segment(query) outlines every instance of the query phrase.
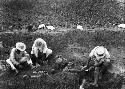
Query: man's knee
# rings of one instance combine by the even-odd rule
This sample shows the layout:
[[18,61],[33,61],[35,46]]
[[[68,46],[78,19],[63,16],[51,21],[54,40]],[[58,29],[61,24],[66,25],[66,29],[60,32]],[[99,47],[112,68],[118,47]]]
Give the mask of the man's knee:
[[11,59],[7,59],[6,62],[10,65],[13,70],[16,69],[15,65],[9,60]]
[[47,49],[46,54],[47,58],[51,53],[52,55],[52,50],[51,49]]
[[6,62],[7,64],[12,65],[13,64],[10,59],[7,59]]

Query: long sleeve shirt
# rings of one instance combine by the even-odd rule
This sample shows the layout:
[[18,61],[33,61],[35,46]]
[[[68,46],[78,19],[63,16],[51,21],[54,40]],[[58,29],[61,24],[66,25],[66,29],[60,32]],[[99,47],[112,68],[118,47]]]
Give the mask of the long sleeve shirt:
[[26,56],[28,55],[26,51],[22,52],[19,54],[16,53],[16,48],[13,48],[11,51],[9,59],[15,64],[19,64],[21,59],[24,57],[28,57]]

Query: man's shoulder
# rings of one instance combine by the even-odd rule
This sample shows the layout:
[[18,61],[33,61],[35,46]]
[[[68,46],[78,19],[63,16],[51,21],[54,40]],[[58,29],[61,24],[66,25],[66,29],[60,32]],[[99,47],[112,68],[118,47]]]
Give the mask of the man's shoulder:
[[16,48],[15,47],[11,47],[11,51],[16,51]]

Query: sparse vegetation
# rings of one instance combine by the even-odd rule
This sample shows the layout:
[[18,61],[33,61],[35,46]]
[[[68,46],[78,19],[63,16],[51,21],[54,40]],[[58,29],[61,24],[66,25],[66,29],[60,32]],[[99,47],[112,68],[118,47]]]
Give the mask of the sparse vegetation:
[[[16,42],[21,41],[22,41],[27,44],[27,51],[30,52],[33,41],[38,37],[44,38],[46,42],[47,41],[49,47],[53,50],[55,54],[61,54],[70,61],[73,61],[76,65],[77,66],[84,64],[87,59],[87,55],[93,47],[97,45],[103,45],[107,47],[111,53],[111,55],[115,57],[114,59],[119,60],[123,62],[122,65],[124,65],[123,55],[118,54],[116,54],[122,52],[117,50],[118,49],[123,50],[121,51],[125,52],[123,48],[125,43],[124,38],[124,32],[118,31],[117,32],[113,31],[108,31],[108,28],[106,31],[102,31],[98,30],[94,32],[84,31],[77,30],[71,31],[68,32],[62,35],[53,36],[49,34],[38,34],[40,35],[34,34],[1,34],[2,40],[8,49],[9,50],[11,46],[14,46]],[[2,89],[19,89],[23,87],[23,89],[32,89],[42,88],[43,89],[46,87],[46,89],[55,89],[55,88],[60,89],[77,89],[78,87],[78,75],[73,73],[65,72],[60,72],[58,73],[53,75],[49,75],[53,78],[51,78],[46,75],[41,75],[41,77],[37,78],[33,78],[27,77],[23,78],[20,76],[12,77],[12,75],[8,81],[8,83],[5,79],[2,84],[4,85]],[[99,89],[121,89],[122,85],[119,85],[119,83],[122,84],[123,78],[119,76],[119,77],[116,78],[111,77],[114,81],[108,83],[112,85],[109,87],[104,88],[105,86],[105,84],[100,86]],[[30,73],[23,73],[31,76],[32,75],[32,71],[28,72]],[[116,53],[114,56],[114,51],[111,50],[115,48],[116,48]],[[85,89],[90,89],[90,87],[89,87]],[[3,77],[6,79],[6,76]],[[11,79],[11,77],[13,78],[15,79]],[[51,79],[54,78],[55,80]],[[33,82],[37,81],[36,82],[36,83]],[[71,47],[69,46],[72,45]],[[43,79],[46,78],[48,79]],[[45,80],[47,81],[42,81]],[[80,50],[79,48],[80,46]]]
[[[36,38],[40,37],[44,39],[47,43],[49,47],[53,50],[54,54],[61,54],[61,55],[74,63],[76,68],[85,63],[87,59],[89,53],[91,49],[98,45],[104,45],[109,50],[111,54],[112,60],[115,60],[115,62],[121,69],[125,70],[125,60],[124,62],[125,55],[125,51],[124,47],[125,43],[125,34],[124,30],[117,31],[113,31],[114,29],[119,30],[116,28],[104,28],[105,27],[109,27],[122,22],[124,18],[124,8],[117,3],[116,0],[2,0],[0,2],[1,6],[0,8],[1,12],[0,13],[0,22],[1,30],[10,30],[10,26],[13,26],[12,30],[16,29],[20,30],[24,26],[31,23],[37,25],[41,22],[45,24],[49,24],[55,27],[59,27],[54,31],[42,33],[38,33],[34,32],[26,33],[17,32],[7,33],[1,32],[0,36],[0,40],[3,41],[4,51],[4,58],[1,60],[6,60],[9,55],[11,47],[15,46],[16,42],[20,41],[24,42],[27,46],[27,52],[30,53],[33,42]],[[35,75],[36,77],[32,77],[34,74],[30,71],[26,71],[18,76],[14,76],[13,74],[7,74],[7,72],[0,76],[0,88],[3,89],[79,89],[79,75],[75,73],[65,72],[59,72],[55,74],[49,76],[45,74]],[[101,85],[97,88],[85,86],[87,87],[84,89],[125,89],[124,85],[125,77],[123,73],[122,76],[118,69],[118,74],[115,78],[113,74],[108,73],[105,79],[110,79],[106,81],[100,81]],[[83,31],[73,29],[74,25],[78,25],[77,24],[85,26],[94,27],[91,29],[87,29]],[[40,70],[44,69],[50,72],[51,68],[46,65],[37,69]],[[60,27],[66,27],[61,29],[65,30],[65,32],[58,31]],[[94,28],[97,27],[101,27],[104,29],[98,28]],[[68,27],[70,29],[68,32]],[[28,75],[24,77],[23,75]]]
[[38,25],[40,21],[46,24],[50,24],[59,27],[57,26],[66,27],[73,27],[73,25],[75,25],[79,24],[91,27],[95,27],[100,26],[98,27],[106,26],[110,26],[123,22],[124,16],[124,7],[123,7],[115,0],[92,0],[62,0],[64,1],[58,0],[17,0],[2,0],[1,3],[1,24],[5,27],[3,28],[7,28],[12,25],[15,28],[19,28],[24,25],[32,23],[33,24]]

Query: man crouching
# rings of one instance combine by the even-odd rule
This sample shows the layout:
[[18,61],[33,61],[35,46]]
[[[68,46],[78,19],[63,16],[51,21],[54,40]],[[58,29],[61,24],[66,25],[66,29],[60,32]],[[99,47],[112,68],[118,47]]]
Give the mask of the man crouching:
[[48,65],[50,65],[50,62],[54,57],[52,50],[47,47],[47,43],[41,38],[37,38],[34,42],[33,46],[32,47],[31,55],[31,59],[33,63],[33,66],[36,66],[37,62],[39,65],[43,65],[43,62],[47,61]]
[[[101,46],[96,46],[91,52],[89,55],[89,59],[87,63],[87,67],[88,66],[90,61],[93,60],[95,62],[94,65],[94,70],[95,68],[94,73],[94,83],[92,85],[98,86],[98,80],[100,76],[100,80],[102,76],[102,72],[106,69],[106,71],[109,65],[110,65],[110,61],[111,61],[110,55],[108,51],[105,47]],[[91,66],[90,69],[92,68]]]
[[32,65],[32,61],[30,59],[29,54],[27,54],[26,50],[25,52],[26,46],[25,44],[21,42],[17,42],[16,45],[16,47],[12,49],[10,55],[9,59],[6,60],[6,62],[12,67],[10,68],[16,72],[16,75],[18,73],[20,69],[24,69],[28,67],[30,65]]

